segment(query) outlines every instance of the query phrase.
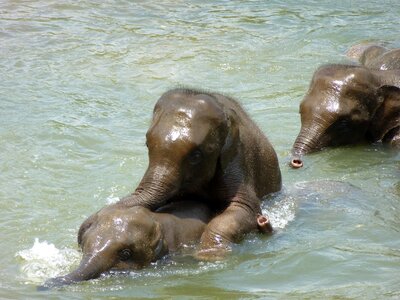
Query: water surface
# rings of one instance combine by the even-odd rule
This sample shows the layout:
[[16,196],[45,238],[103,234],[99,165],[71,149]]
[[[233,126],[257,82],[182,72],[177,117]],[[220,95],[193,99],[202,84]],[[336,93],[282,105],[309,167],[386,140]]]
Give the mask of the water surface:
[[[292,171],[287,165],[289,152],[300,126],[298,106],[318,65],[333,62],[346,62],[345,51],[352,45],[362,41],[381,42],[391,47],[399,47],[400,6],[397,1],[229,1],[65,1],[4,1],[0,3],[0,230],[2,240],[0,255],[0,299],[42,299],[46,296],[61,299],[147,298],[292,299],[318,298],[353,299],[400,298],[400,156],[377,145],[333,149],[309,156],[304,169]],[[187,86],[222,92],[238,99],[270,139],[279,155],[285,192],[266,201],[263,206],[278,230],[271,238],[249,236],[226,261],[215,263],[200,263],[185,259],[159,263],[147,269],[124,276],[111,276],[44,294],[36,291],[36,285],[50,277],[68,272],[79,262],[79,254],[76,242],[77,230],[85,218],[103,206],[133,191],[148,165],[144,138],[155,101],[165,90],[179,86]]]

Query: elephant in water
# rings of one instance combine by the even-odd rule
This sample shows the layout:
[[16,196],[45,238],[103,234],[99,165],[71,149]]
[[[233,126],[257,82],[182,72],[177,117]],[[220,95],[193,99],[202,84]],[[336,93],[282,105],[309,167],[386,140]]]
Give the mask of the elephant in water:
[[[93,215],[90,224],[86,223],[82,224],[78,233],[78,243],[82,249],[83,255],[81,262],[77,269],[66,275],[48,280],[39,290],[47,289],[99,277],[102,273],[112,270],[134,270],[142,268],[170,253],[178,251],[182,246],[198,243],[206,225],[213,216],[212,212],[205,204],[198,201],[187,200],[180,202],[176,202],[165,206],[154,212],[146,208],[138,206],[129,207],[115,206],[111,208],[102,209]],[[263,233],[272,233],[272,227],[267,217],[262,215],[254,215],[253,220],[253,231],[258,230]]]
[[353,46],[348,50],[346,54],[349,58],[357,60],[363,65],[371,69],[383,70],[400,69],[400,48],[394,49],[388,49],[382,46],[377,45],[368,43],[361,43]]
[[239,241],[243,235],[252,230],[255,214],[260,213],[260,203],[262,196],[281,190],[281,175],[276,153],[267,138],[236,101],[224,95],[189,89],[173,89],[163,94],[154,107],[152,122],[146,136],[146,144],[148,148],[149,165],[139,185],[134,192],[111,206],[126,207],[143,206],[153,211],[166,204],[188,198],[199,197],[205,200],[210,207],[218,213],[207,225],[202,235],[199,256],[207,260],[221,258],[227,250],[229,243]]
[[330,146],[337,146],[365,142],[375,142],[380,140],[390,145],[394,148],[400,148],[400,111],[399,107],[400,93],[400,70],[372,70],[362,66],[344,65],[326,65],[316,69],[308,90],[300,105],[301,123],[301,129],[295,141],[292,149],[291,166],[298,169],[303,166],[303,155]]

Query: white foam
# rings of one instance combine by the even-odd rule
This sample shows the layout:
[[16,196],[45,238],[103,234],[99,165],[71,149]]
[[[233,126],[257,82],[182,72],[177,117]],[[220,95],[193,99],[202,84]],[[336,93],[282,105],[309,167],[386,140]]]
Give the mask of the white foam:
[[280,200],[267,207],[262,207],[262,213],[268,216],[272,225],[274,229],[282,229],[286,227],[288,223],[295,219],[296,203],[294,198],[288,195]]
[[81,255],[78,250],[70,249],[58,249],[52,244],[45,241],[41,242],[36,237],[32,248],[24,250],[18,251],[15,255],[18,259],[22,260],[21,267],[21,276],[23,280],[37,283],[42,282],[46,279],[67,273],[72,265],[77,264],[80,260]]
[[107,205],[113,204],[118,202],[120,199],[120,198],[113,195],[110,195],[110,196],[106,198],[106,201]]

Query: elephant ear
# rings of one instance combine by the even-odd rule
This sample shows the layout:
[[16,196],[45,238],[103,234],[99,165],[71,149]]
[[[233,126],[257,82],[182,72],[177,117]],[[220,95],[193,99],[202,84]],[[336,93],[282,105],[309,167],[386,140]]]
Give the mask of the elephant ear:
[[82,223],[79,229],[78,233],[77,242],[78,240],[78,245],[82,248],[83,244],[82,246],[83,237],[85,233],[93,224],[97,219],[97,217],[98,213],[96,212],[97,213],[93,214]]
[[394,86],[384,85],[378,89],[377,93],[379,106],[377,108],[371,120],[368,132],[368,136],[372,142],[388,139],[389,135],[390,137],[394,131],[398,131],[400,124],[400,88]]
[[238,148],[237,146],[237,142],[239,138],[239,127],[238,120],[239,118],[237,114],[233,109],[230,109],[224,113],[226,118],[225,122],[226,126],[226,131],[225,138],[223,146],[221,150],[220,160],[222,168],[225,169],[227,165],[228,165],[232,158],[236,156]]

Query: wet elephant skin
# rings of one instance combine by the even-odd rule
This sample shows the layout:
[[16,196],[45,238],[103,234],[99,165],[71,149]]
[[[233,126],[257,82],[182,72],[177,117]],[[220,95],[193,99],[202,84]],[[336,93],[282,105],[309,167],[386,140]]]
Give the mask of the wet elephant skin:
[[136,270],[145,267],[161,258],[167,254],[179,250],[184,244],[188,245],[198,242],[207,224],[212,216],[211,210],[202,202],[187,201],[166,205],[156,212],[152,212],[146,208],[138,206],[129,207],[115,206],[104,208],[92,215],[92,219],[90,224],[85,223],[81,225],[78,234],[78,242],[83,254],[81,262],[77,269],[66,275],[48,280],[40,289],[54,288],[81,281],[97,278],[103,273],[112,270]]
[[[57,288],[70,284],[99,277],[103,273],[113,270],[136,270],[145,267],[163,257],[167,254],[175,252],[185,245],[197,244],[207,224],[213,216],[212,212],[205,203],[188,200],[170,204],[162,207],[155,212],[143,207],[137,206],[127,208],[120,206],[114,206],[110,208],[102,209],[93,215],[92,222],[88,228],[84,223],[80,228],[78,234],[78,242],[83,254],[81,262],[77,269],[64,276],[49,279],[39,290],[45,290],[51,288]],[[267,216],[260,214],[253,216],[257,226],[256,230],[264,234],[271,234],[273,230],[272,226]]]
[[[326,65],[317,69],[312,78],[308,91],[300,104],[301,128],[292,148],[291,167],[300,168],[303,164],[303,156],[309,153],[317,151],[327,147],[346,145],[364,142],[375,142],[380,140],[395,147],[397,144],[399,123],[398,114],[398,105],[394,104],[399,100],[400,70],[372,70],[362,66],[346,65]],[[378,125],[380,119],[386,125]]]
[[[133,193],[123,198],[115,205],[124,207],[143,206],[153,211],[165,204],[189,197],[199,197],[205,200],[210,207],[219,214],[207,224],[201,239],[201,249],[198,256],[208,260],[221,259],[230,243],[240,241],[243,235],[257,227],[254,215],[260,212],[260,199],[265,195],[281,190],[281,175],[276,153],[267,138],[237,102],[233,99],[220,94],[188,89],[174,89],[163,94],[155,105],[151,124],[146,136],[149,159],[149,165],[139,185]],[[90,216],[86,222],[90,224]]]
[[353,46],[347,51],[347,56],[352,59],[358,60],[362,65],[367,67],[367,68],[379,70],[387,70],[400,69],[400,48],[392,49],[388,49],[384,46],[367,43],[361,43]]

